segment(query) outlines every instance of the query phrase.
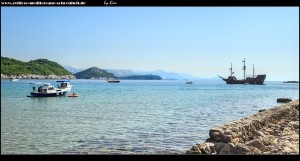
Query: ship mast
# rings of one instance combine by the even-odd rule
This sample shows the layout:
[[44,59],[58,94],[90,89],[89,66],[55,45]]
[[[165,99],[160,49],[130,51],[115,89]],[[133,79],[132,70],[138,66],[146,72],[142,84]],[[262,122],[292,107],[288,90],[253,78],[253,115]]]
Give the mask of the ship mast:
[[254,63],[253,65],[253,79],[254,77]]
[[244,79],[245,81],[245,76],[246,68],[245,63],[245,59],[244,57],[244,61],[241,62],[244,62],[243,71],[244,69]]
[[231,64],[231,68],[229,70],[231,71],[230,74],[231,72],[231,76],[232,78],[232,62]]

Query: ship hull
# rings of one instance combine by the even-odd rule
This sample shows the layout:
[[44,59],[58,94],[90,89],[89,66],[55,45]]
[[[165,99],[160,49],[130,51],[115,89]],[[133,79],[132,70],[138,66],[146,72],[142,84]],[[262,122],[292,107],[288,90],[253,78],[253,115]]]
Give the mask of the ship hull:
[[223,78],[223,79],[226,83],[227,84],[244,84],[247,82],[244,80],[239,80],[235,78],[237,77],[233,76],[230,76],[226,79]]
[[263,85],[264,83],[265,78],[266,80],[266,75],[265,74],[263,75],[256,75],[258,76],[254,78],[248,77],[246,79],[246,83],[250,84],[254,84]]
[[226,83],[227,84],[244,84],[247,82],[244,80],[235,80],[227,79],[223,79]]

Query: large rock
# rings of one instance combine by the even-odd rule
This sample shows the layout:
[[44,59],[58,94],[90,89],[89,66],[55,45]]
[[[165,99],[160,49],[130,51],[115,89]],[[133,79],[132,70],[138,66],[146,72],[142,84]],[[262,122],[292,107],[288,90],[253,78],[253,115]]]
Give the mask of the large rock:
[[258,149],[262,152],[264,152],[266,149],[265,145],[258,139],[254,139],[256,140],[252,140],[245,144],[245,145],[254,147]]
[[221,142],[219,143],[215,143],[215,151],[218,153],[223,149],[226,144],[226,143]]
[[235,154],[236,152],[236,147],[233,143],[229,143],[225,145],[218,154]]
[[277,102],[280,102],[287,103],[292,101],[292,99],[288,98],[279,98],[278,97]]

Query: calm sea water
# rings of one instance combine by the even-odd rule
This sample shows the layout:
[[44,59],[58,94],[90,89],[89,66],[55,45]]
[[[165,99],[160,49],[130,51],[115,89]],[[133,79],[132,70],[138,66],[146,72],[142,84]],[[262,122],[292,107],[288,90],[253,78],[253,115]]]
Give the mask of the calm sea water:
[[[255,113],[262,109],[266,109],[280,105],[275,100],[280,97],[286,97],[294,99],[299,99],[299,83],[265,82],[265,85],[228,85],[221,80],[208,81],[204,80],[195,81],[197,84],[187,84],[183,81],[123,81],[115,84],[107,83],[103,80],[71,80],[73,87],[72,92],[77,92],[80,96],[76,98],[68,98],[67,96],[50,98],[35,98],[25,97],[29,94],[30,86],[26,82],[39,80],[21,80],[17,82],[13,82],[6,80],[1,80],[1,154],[75,154],[79,153],[102,154],[182,154],[196,144],[204,142],[209,136],[209,129],[230,121],[239,119]],[[52,80],[41,80],[50,83],[57,84]]]

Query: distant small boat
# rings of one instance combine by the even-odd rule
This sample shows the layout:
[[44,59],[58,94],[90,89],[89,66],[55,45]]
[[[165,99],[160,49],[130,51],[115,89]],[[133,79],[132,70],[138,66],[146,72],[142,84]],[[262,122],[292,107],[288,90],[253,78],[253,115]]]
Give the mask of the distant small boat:
[[191,81],[187,81],[186,84],[194,84],[196,82]]
[[12,81],[19,81],[19,79],[13,78],[9,79]]
[[121,81],[117,79],[108,79],[107,82],[110,83],[119,83]]

